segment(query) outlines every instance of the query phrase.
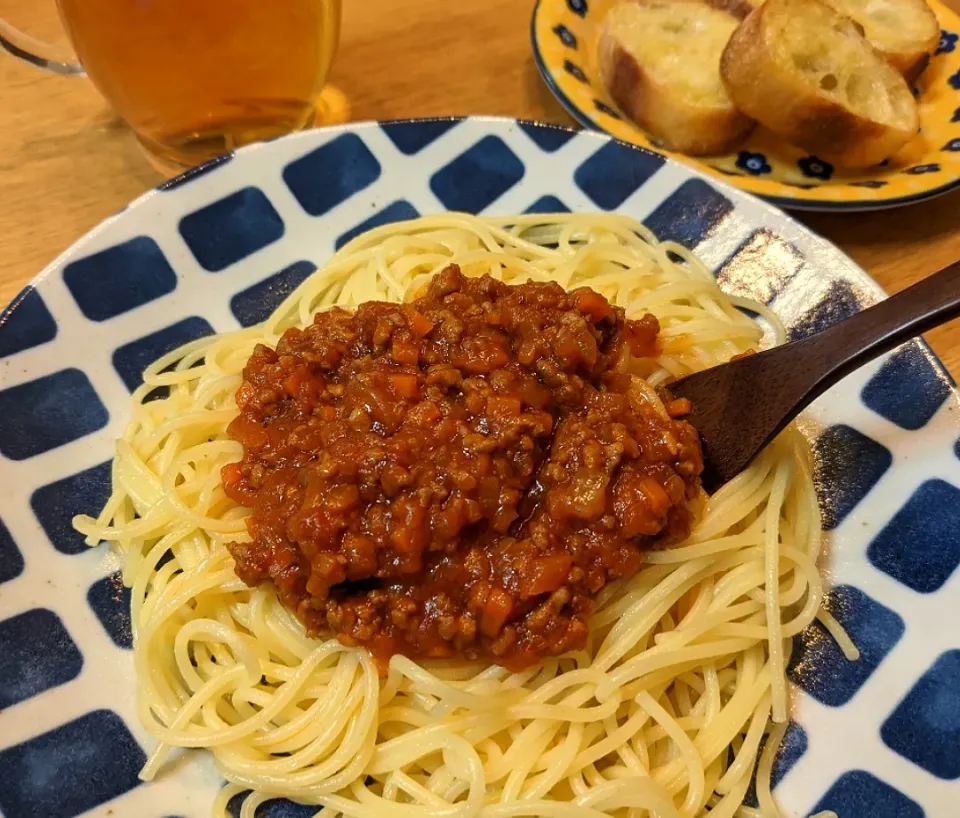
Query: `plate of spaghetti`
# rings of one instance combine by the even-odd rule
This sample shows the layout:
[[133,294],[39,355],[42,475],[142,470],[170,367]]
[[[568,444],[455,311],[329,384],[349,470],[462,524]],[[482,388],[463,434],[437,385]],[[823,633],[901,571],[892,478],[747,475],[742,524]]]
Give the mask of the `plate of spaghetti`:
[[840,383],[743,472],[710,496],[702,489],[700,439],[668,384],[683,375],[821,329],[884,296],[844,254],[771,206],[674,162],[606,137],[511,120],[471,118],[359,124],[304,133],[228,155],[162,185],[92,232],[44,271],[0,316],[0,814],[6,818],[132,815],[279,818],[283,816],[745,818],[950,815],[960,788],[960,492],[956,388],[925,344],[912,342]]

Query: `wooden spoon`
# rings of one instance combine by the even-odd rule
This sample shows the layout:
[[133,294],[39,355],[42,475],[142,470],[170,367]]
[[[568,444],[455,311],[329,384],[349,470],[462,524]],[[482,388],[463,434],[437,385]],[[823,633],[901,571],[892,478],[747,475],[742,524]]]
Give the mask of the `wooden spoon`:
[[759,452],[809,404],[846,375],[899,344],[960,315],[960,261],[865,310],[814,335],[690,375],[667,386],[674,398],[689,398],[694,409],[686,418],[698,430],[704,447],[703,486],[711,492],[746,468]]

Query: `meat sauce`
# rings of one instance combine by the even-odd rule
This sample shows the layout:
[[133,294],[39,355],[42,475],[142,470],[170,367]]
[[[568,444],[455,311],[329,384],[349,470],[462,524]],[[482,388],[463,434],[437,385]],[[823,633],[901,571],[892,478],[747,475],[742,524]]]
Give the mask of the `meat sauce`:
[[[629,360],[655,356],[659,327],[653,315],[631,321],[599,294],[585,287],[568,293],[554,283],[505,284],[488,277],[468,279],[453,265],[436,275],[423,297],[404,305],[370,302],[351,312],[338,308],[318,313],[309,328],[287,330],[275,349],[258,345],[249,360],[236,398],[240,411],[227,433],[243,445],[243,460],[222,469],[227,496],[252,510],[247,523],[252,542],[230,544],[239,577],[250,586],[269,581],[312,636],[335,633],[344,644],[365,646],[384,665],[389,656],[483,658],[514,670],[585,645],[592,602],[606,583],[637,573],[647,549],[686,537],[700,488],[701,454],[697,433],[690,424],[657,411],[637,390],[637,379],[624,371]],[[667,406],[673,416],[688,408],[679,401]]]

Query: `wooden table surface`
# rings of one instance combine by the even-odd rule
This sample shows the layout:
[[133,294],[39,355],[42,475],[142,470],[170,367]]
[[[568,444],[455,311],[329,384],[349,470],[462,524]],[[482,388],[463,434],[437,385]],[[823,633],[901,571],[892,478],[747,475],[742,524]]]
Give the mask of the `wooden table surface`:
[[[572,125],[572,121],[540,80],[531,56],[528,31],[533,0],[490,0],[462,3],[445,0],[346,0],[341,46],[330,81],[347,95],[353,120],[459,114],[507,115]],[[88,81],[50,75],[0,53],[0,238],[0,304],[4,304],[40,270],[86,231],[162,180],[141,154],[129,130],[112,113]],[[800,216],[810,227],[839,246],[892,293],[960,258],[960,191],[922,204],[870,214],[813,214]],[[38,35],[58,36],[54,0],[0,0],[0,15]],[[960,376],[960,321],[930,334],[929,339],[955,376]]]

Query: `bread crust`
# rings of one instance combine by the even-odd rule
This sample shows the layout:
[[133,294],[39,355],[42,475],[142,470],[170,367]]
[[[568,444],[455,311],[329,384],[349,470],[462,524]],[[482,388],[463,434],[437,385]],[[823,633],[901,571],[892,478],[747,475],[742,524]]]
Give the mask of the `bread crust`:
[[901,53],[892,54],[884,53],[889,62],[902,74],[908,83],[914,82],[926,69],[930,63],[935,46],[929,52],[925,51],[908,55]]

